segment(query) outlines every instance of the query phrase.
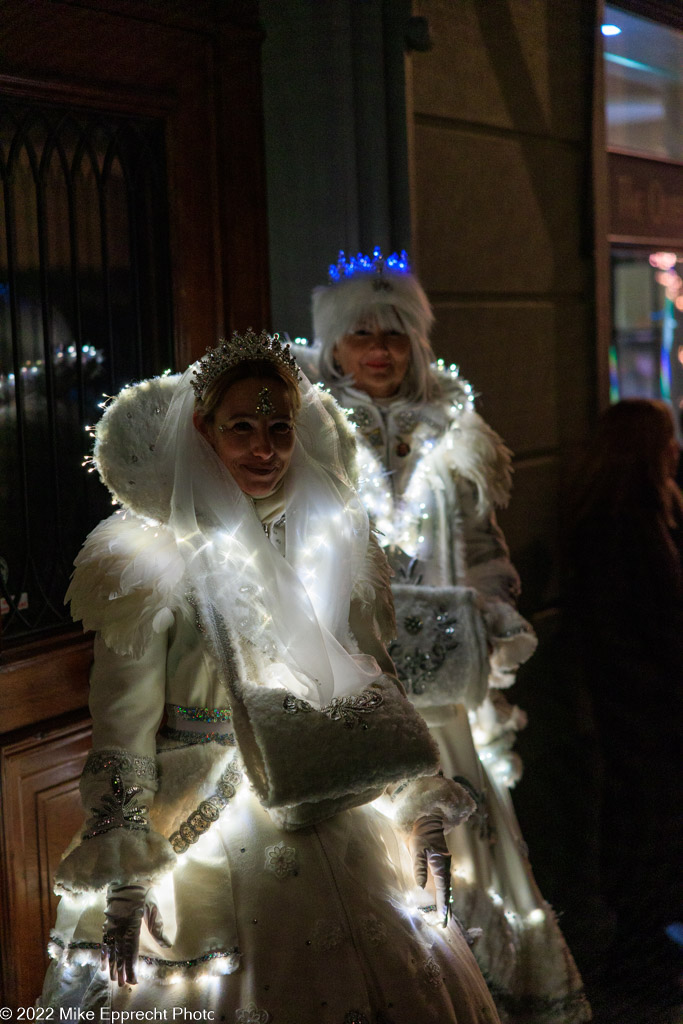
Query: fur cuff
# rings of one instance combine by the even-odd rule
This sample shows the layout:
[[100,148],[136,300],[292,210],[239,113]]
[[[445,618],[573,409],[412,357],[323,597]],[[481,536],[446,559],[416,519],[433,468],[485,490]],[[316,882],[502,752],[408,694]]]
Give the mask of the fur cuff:
[[394,808],[394,818],[396,826],[404,833],[410,833],[417,819],[427,815],[439,814],[442,818],[445,833],[469,818],[476,808],[475,802],[467,791],[459,784],[441,775],[420,778],[397,788],[391,797]]
[[75,892],[98,891],[110,884],[128,884],[144,880],[154,883],[174,867],[176,855],[167,839],[153,831],[144,832],[122,828],[116,828],[104,834],[82,841],[65,855],[56,874],[56,891]]
[[489,640],[492,650],[490,657],[490,685],[505,688],[514,682],[516,669],[532,656],[538,644],[537,638],[530,624],[510,605],[502,601],[487,602],[484,614]]

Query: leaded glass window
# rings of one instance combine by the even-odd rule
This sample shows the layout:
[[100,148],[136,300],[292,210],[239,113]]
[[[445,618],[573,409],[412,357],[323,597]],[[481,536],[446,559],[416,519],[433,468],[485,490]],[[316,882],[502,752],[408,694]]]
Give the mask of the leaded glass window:
[[58,629],[70,621],[62,602],[74,558],[88,531],[111,510],[110,498],[94,474],[88,474],[81,463],[91,444],[85,428],[99,417],[103,395],[113,395],[125,384],[172,366],[172,340],[163,131],[162,121],[25,103],[0,96],[0,591],[3,644]]

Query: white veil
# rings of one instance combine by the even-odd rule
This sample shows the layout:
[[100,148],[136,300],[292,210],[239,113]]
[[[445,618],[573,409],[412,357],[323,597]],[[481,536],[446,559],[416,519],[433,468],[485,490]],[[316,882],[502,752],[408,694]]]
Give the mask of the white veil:
[[242,492],[225,466],[193,425],[194,397],[191,366],[179,380],[154,451],[173,479],[169,526],[173,529],[187,566],[189,582],[206,637],[224,665],[231,638],[241,637],[262,652],[271,661],[266,680],[252,681],[285,687],[319,708],[335,698],[360,691],[382,674],[373,657],[348,652],[348,619],[352,588],[365,558],[369,531],[367,513],[349,481],[341,459],[337,427],[321,401],[320,394],[305,377],[301,383],[302,407],[296,421],[297,440],[285,481],[285,556],[267,538],[251,498]]

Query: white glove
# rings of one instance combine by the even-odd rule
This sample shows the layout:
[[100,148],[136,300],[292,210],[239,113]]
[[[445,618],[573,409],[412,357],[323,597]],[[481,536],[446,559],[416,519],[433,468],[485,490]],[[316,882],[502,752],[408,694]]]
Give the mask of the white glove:
[[412,859],[414,876],[418,885],[423,889],[426,885],[429,866],[435,883],[437,908],[437,912],[442,915],[443,927],[447,925],[450,908],[451,882],[451,857],[444,834],[442,817],[437,813],[420,817],[415,821],[408,840],[409,849]]
[[142,884],[113,885],[108,888],[103,933],[101,966],[105,969],[108,961],[111,981],[118,979],[118,985],[137,984],[136,970],[139,946],[141,922],[144,918],[150,933],[160,946],[170,947],[171,943],[164,933],[161,914],[148,886]]

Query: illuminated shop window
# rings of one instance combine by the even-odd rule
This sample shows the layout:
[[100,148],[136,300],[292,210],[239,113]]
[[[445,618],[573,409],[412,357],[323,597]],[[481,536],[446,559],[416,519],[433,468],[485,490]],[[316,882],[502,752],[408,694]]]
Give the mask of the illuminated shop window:
[[603,25],[603,43],[605,66],[607,146],[611,148],[667,160],[683,161],[683,32],[621,10],[606,4]]
[[612,252],[613,322],[613,341],[610,353],[610,369],[611,399],[634,397],[665,398],[675,410],[683,407],[683,252],[615,247]]

